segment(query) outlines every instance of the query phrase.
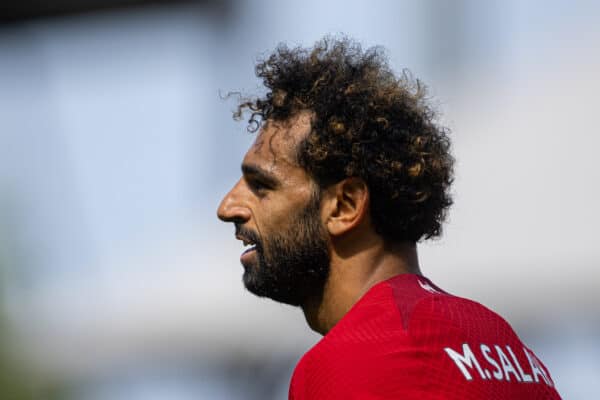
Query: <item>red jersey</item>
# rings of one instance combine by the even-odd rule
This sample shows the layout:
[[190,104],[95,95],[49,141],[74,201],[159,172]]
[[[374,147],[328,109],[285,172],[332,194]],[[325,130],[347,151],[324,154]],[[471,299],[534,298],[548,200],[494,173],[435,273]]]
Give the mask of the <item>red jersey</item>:
[[497,314],[478,303],[446,293],[423,277],[411,274],[402,274],[374,286],[351,309],[301,360],[296,367],[291,382],[289,396],[290,400],[373,399],[429,400],[438,399],[475,400],[510,400],[561,399],[547,369],[530,349],[524,345],[508,323]]

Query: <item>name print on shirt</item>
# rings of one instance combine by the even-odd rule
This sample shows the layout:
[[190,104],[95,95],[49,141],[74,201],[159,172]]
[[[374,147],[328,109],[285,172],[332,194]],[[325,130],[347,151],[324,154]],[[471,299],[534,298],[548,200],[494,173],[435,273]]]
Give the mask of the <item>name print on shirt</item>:
[[478,348],[475,346],[476,351],[472,350],[468,343],[463,343],[461,351],[457,351],[449,347],[444,348],[445,351],[468,381],[473,380],[477,375],[483,380],[511,381],[513,378],[516,382],[523,383],[538,383],[543,382],[550,387],[554,386],[549,374],[544,368],[541,363],[531,351],[523,347],[522,350],[528,365],[522,366],[514,352],[509,345],[502,347],[498,345],[489,346],[485,344],[480,344]]

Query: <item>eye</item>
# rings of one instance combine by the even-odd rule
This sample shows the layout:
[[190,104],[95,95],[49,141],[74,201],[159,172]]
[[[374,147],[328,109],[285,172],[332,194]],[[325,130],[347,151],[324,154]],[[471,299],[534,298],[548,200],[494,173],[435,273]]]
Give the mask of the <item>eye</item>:
[[249,188],[253,191],[258,194],[263,194],[268,190],[272,188],[267,184],[259,179],[252,178],[247,180]]

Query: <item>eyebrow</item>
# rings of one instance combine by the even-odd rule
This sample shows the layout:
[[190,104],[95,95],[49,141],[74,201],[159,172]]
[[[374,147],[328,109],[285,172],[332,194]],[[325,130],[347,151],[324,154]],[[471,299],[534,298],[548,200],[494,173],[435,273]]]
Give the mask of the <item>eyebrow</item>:
[[245,175],[260,179],[266,184],[268,184],[274,187],[279,185],[279,181],[275,175],[268,171],[254,164],[248,164],[244,163],[241,167],[242,173]]

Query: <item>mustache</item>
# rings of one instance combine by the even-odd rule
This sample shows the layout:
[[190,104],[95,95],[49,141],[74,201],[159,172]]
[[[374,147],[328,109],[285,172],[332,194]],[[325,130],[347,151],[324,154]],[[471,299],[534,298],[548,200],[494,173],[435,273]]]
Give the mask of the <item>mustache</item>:
[[258,249],[262,249],[262,242],[258,233],[241,225],[237,223],[235,225],[235,235],[243,238],[250,242],[254,243]]

